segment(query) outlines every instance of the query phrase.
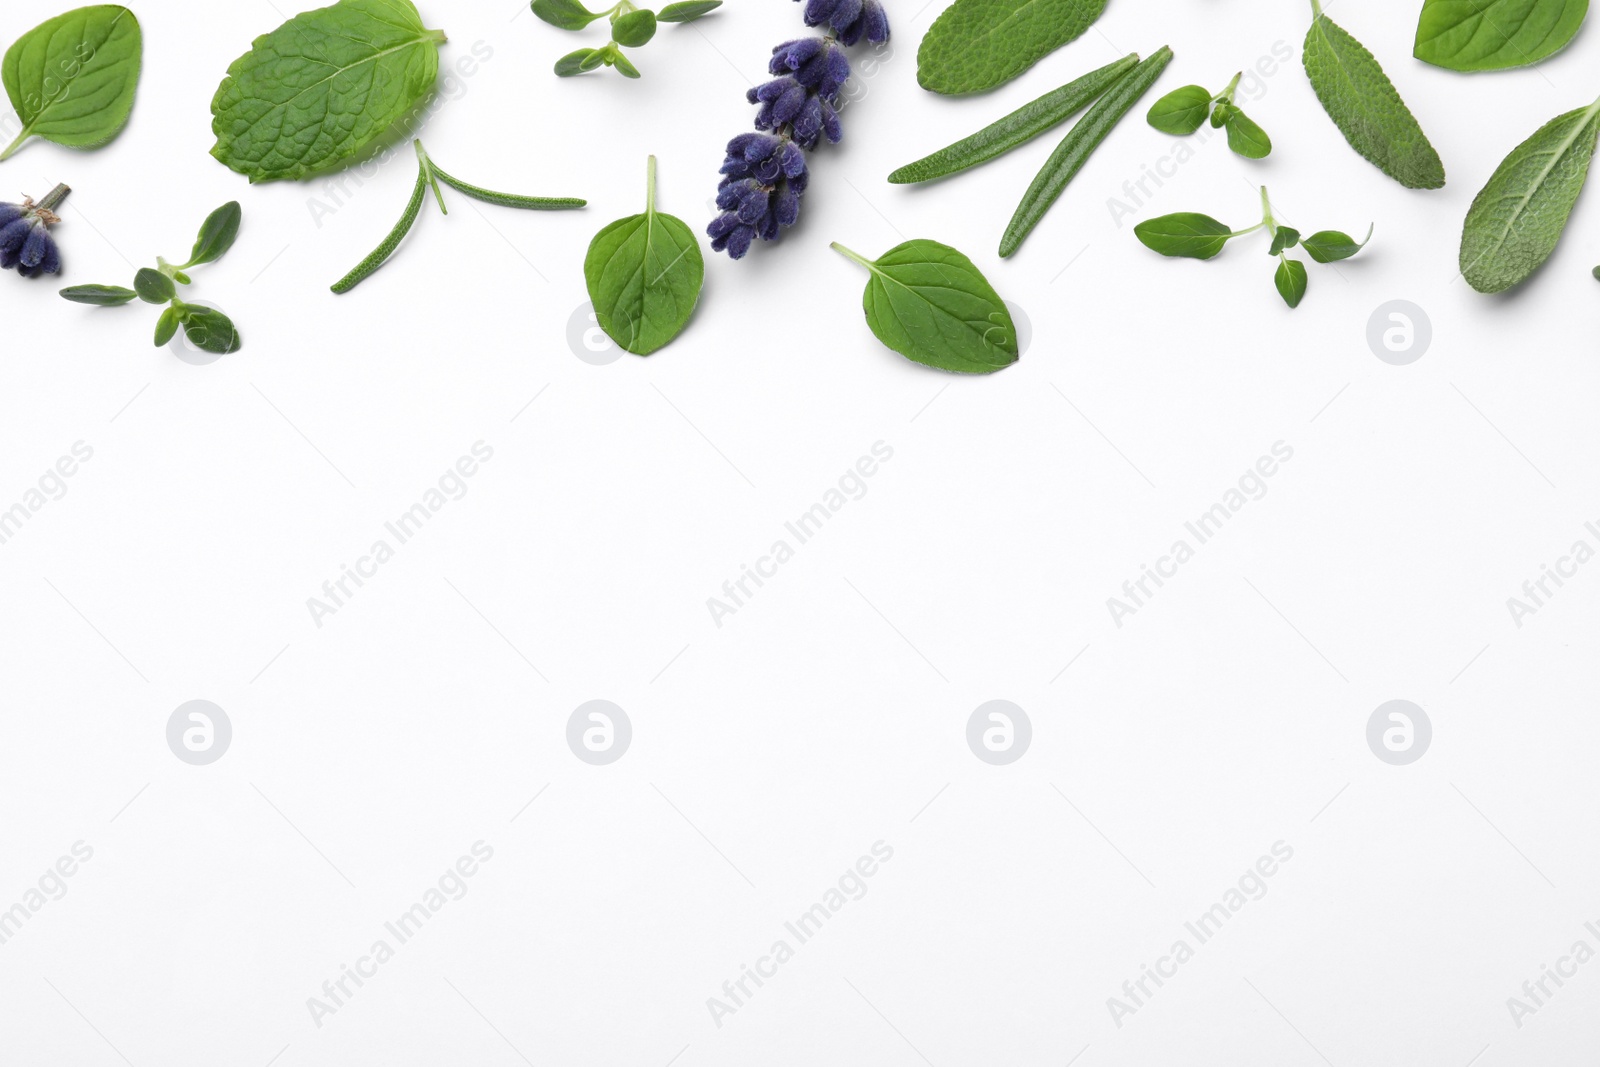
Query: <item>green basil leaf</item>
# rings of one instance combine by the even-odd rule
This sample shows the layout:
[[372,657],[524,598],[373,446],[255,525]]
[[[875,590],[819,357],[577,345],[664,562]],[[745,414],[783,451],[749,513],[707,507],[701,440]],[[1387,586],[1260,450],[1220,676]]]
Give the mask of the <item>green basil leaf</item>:
[[722,0],[681,0],[681,2],[669,4],[657,14],[657,22],[684,23],[698,19],[721,5]]
[[613,49],[610,59],[613,66],[621,73],[630,78],[640,78],[640,73],[634,65],[623,55],[619,49]]
[[1082,35],[1103,13],[1108,0],[955,0],[933,23],[917,49],[918,83],[925,89],[944,94],[961,95],[986,91],[1017,77],[1044,56]]
[[1194,133],[1205,122],[1212,103],[1212,94],[1202,86],[1188,84],[1159,98],[1146,115],[1149,125],[1165,133],[1182,136]]
[[620,219],[603,228],[591,242],[584,263],[586,285],[600,327],[623,349],[643,357],[671,342],[682,330],[692,315],[703,285],[704,265],[698,239],[679,218],[657,212],[655,204],[656,160],[652,155],[648,162],[646,213]]
[[596,50],[591,48],[581,48],[558,59],[554,67],[554,72],[557,76],[564,77],[575,76],[585,71],[583,63],[595,54]]
[[1447,69],[1466,72],[1509,69],[1534,64],[1565,48],[1577,33],[1586,15],[1589,0],[1425,0],[1417,27],[1414,48],[1415,58]]
[[1302,246],[1315,262],[1326,264],[1350,258],[1360,251],[1371,238],[1372,229],[1369,225],[1368,235],[1359,243],[1343,232],[1327,230],[1315,233],[1303,239]]
[[1292,309],[1298,306],[1306,293],[1308,285],[1307,270],[1302,262],[1284,257],[1281,261],[1275,273],[1275,286],[1287,305]]
[[42,23],[16,41],[5,53],[0,72],[8,97],[23,126],[17,137],[0,155],[0,161],[8,157],[33,135],[71,148],[93,148],[110,141],[125,125],[132,110],[141,68],[142,34],[138,20],[127,8],[116,5],[95,5],[72,10]]
[[385,134],[432,90],[438,73],[438,47],[445,39],[444,32],[426,29],[412,0],[340,0],[334,5],[300,14],[254,42],[250,51],[232,63],[212,102],[215,157],[253,182],[306,177],[344,162]]
[[181,317],[177,308],[170,306],[163,310],[158,319],[154,335],[154,346],[159,348],[169,343],[175,335],[181,323]]
[[137,272],[134,282],[134,288],[140,298],[146,302],[154,304],[166,304],[176,296],[176,289],[172,279],[154,268],[142,268]]
[[1553,253],[1587,177],[1600,130],[1600,102],[1556,117],[1515,148],[1501,163],[1471,205],[1465,220],[1459,261],[1462,274],[1474,289],[1487,293],[1500,292],[1522,282]]
[[124,305],[138,298],[138,292],[123,287],[92,284],[63,288],[59,293],[64,299],[78,303],[96,306],[119,306]]
[[932,240],[910,240],[895,247],[873,262],[834,242],[832,248],[868,269],[870,275],[862,302],[870,330],[889,348],[916,362],[952,372],[988,374],[1015,363],[1019,357],[1017,336],[1009,310],[979,269],[960,251]]
[[1445,171],[1439,156],[1373,55],[1354,37],[1322,14],[1317,0],[1313,0],[1314,18],[1304,43],[1302,60],[1306,73],[1324,109],[1356,152],[1405,187],[1432,189],[1445,185]]
[[232,322],[227,315],[214,309],[196,305],[183,304],[174,309],[180,319],[186,339],[192,344],[203,351],[224,355],[239,351],[242,342]]
[[1292,228],[1284,226],[1279,226],[1273,235],[1269,251],[1269,255],[1276,256],[1287,249],[1294,247],[1300,240],[1300,235],[1298,231]]
[[591,22],[604,16],[605,12],[597,13],[589,11],[577,0],[532,0],[531,10],[541,20],[565,30],[581,30]]
[[1229,226],[1213,218],[1199,213],[1182,212],[1156,217],[1139,223],[1134,227],[1135,236],[1147,247],[1165,256],[1207,260],[1219,254],[1233,234]]
[[656,15],[648,9],[637,9],[616,17],[612,24],[612,36],[615,43],[629,47],[638,47],[647,43],[656,34]]
[[1248,159],[1261,159],[1269,155],[1272,148],[1270,138],[1262,128],[1252,120],[1241,110],[1234,108],[1226,123],[1228,144],[1235,153]]
[[215,210],[205,221],[200,230],[189,261],[182,266],[186,268],[217,261],[230,249],[236,240],[242,217],[240,205],[235,200]]

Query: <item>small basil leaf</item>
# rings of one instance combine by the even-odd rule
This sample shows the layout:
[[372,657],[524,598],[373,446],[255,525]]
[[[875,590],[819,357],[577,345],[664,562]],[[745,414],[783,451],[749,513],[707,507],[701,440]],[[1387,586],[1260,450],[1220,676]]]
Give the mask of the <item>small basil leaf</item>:
[[1234,114],[1238,113],[1239,109],[1231,103],[1224,102],[1217,104],[1211,115],[1210,123],[1213,128],[1222,128]]
[[1203,259],[1209,259],[1220,253],[1232,235],[1230,228],[1219,220],[1197,213],[1181,212],[1153,218],[1137,224],[1134,231],[1137,238],[1149,248],[1165,256]]
[[1206,120],[1213,99],[1209,91],[1199,85],[1187,85],[1167,94],[1156,101],[1147,114],[1149,125],[1165,133],[1182,136],[1192,134],[1201,127]]
[[92,284],[63,288],[59,294],[65,299],[73,302],[97,306],[122,306],[136,299],[140,296],[136,291],[122,287]]
[[231,248],[236,239],[240,226],[242,214],[239,202],[233,201],[211,213],[202,225],[190,259],[183,267],[187,268],[217,261]]
[[618,50],[614,50],[611,58],[611,62],[619,72],[630,78],[637,78],[641,77],[640,73],[626,57]]
[[1298,231],[1289,227],[1279,226],[1273,236],[1269,252],[1271,256],[1276,256],[1287,249],[1294,247],[1300,240],[1300,235]]
[[932,240],[911,240],[896,246],[873,262],[834,242],[833,248],[871,272],[862,300],[868,327],[887,347],[916,362],[944,370],[962,373],[989,374],[1013,364],[1019,359],[1018,340],[1008,308],[976,266],[960,251]]
[[698,19],[721,5],[722,0],[681,0],[681,2],[669,4],[656,15],[658,22],[683,23]]
[[1360,251],[1371,238],[1372,229],[1369,225],[1368,235],[1359,243],[1345,233],[1330,230],[1320,231],[1305,238],[1301,244],[1314,261],[1325,264],[1350,258]]
[[1270,139],[1263,129],[1236,107],[1226,121],[1228,145],[1235,153],[1249,159],[1263,159],[1270,154],[1272,147]]
[[637,9],[616,17],[612,24],[612,38],[617,44],[629,47],[637,47],[646,44],[655,34],[657,27],[655,14],[649,9]]
[[154,336],[154,347],[163,347],[171,341],[181,323],[181,316],[176,307],[168,306],[162,313],[158,319]]
[[594,20],[603,17],[604,13],[589,12],[578,0],[532,0],[531,9],[536,16],[545,22],[566,30],[581,30]]
[[137,272],[134,282],[134,289],[142,300],[154,304],[166,304],[176,296],[176,289],[172,279],[154,268],[142,268]]
[[586,285],[599,325],[622,349],[643,357],[663,347],[682,331],[694,311],[704,281],[704,263],[697,237],[681,219],[657,212],[655,204],[656,159],[648,157],[647,202],[645,213],[620,219],[603,228],[591,242],[584,263]]
[[223,313],[214,309],[195,305],[182,305],[177,309],[186,339],[192,344],[204,351],[224,355],[238,351],[242,343],[232,321]]
[[582,73],[587,69],[593,69],[582,65],[596,53],[596,49],[586,48],[581,48],[560,58],[554,66],[554,73],[561,77],[570,77]]
[[1287,305],[1292,309],[1297,307],[1305,295],[1308,284],[1307,270],[1302,262],[1284,257],[1275,274],[1275,286]]
[[136,16],[120,5],[97,5],[78,8],[43,22],[16,41],[5,54],[0,73],[12,105],[23,127],[17,137],[0,155],[2,161],[33,135],[73,148],[95,148],[111,140],[127,123],[134,101],[142,62],[142,33]]

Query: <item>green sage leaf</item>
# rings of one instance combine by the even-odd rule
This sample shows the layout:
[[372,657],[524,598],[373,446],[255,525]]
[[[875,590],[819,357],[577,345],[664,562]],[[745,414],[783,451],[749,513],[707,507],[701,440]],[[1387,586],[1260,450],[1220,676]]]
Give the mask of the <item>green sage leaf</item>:
[[1586,15],[1589,0],[1425,0],[1417,27],[1414,48],[1415,58],[1450,70],[1467,72],[1509,69],[1534,64],[1565,48],[1577,33]]
[[577,0],[532,0],[531,10],[541,20],[565,30],[580,30],[597,19],[604,17],[605,12],[597,13],[589,11]]
[[134,288],[140,298],[146,302],[154,304],[166,304],[176,296],[176,290],[173,280],[159,271],[152,268],[142,268],[136,273]]
[[235,241],[241,224],[242,212],[238,202],[232,201],[215,210],[205,221],[200,230],[189,261],[182,265],[182,269],[217,261],[231,248]]
[[438,73],[438,47],[446,38],[442,31],[426,29],[412,0],[340,0],[336,4],[300,14],[254,42],[250,51],[232,63],[212,102],[215,158],[254,182],[305,177],[343,163],[385,134],[432,90]]
[[1296,308],[1302,300],[1307,290],[1308,278],[1304,264],[1296,260],[1283,257],[1275,273],[1275,286],[1287,305],[1292,309]]
[[1271,140],[1264,130],[1241,110],[1235,108],[1226,123],[1228,144],[1231,150],[1243,157],[1253,159],[1261,159],[1269,155],[1272,149]]
[[120,306],[139,298],[139,294],[134,290],[122,287],[91,284],[70,287],[60,290],[59,295],[72,302],[97,306]]
[[952,372],[988,374],[1015,363],[1019,357],[1017,336],[1009,310],[979,269],[959,250],[932,240],[911,240],[896,246],[873,262],[834,242],[833,248],[871,272],[862,301],[868,326],[884,345],[916,362]]
[[615,18],[612,24],[612,37],[616,44],[631,47],[638,47],[644,45],[654,37],[657,27],[656,15],[649,9],[636,9]]
[[72,10],[42,23],[13,43],[0,63],[0,77],[23,129],[0,156],[3,161],[33,135],[72,148],[94,148],[109,142],[126,124],[134,102],[142,61],[142,31],[135,15],[120,5],[95,5]]
[[685,23],[698,19],[721,5],[722,0],[681,0],[681,2],[669,4],[658,12],[656,17],[658,22]]
[[933,22],[918,48],[918,83],[925,89],[943,94],[962,95],[990,90],[1020,75],[1045,55],[1082,35],[1102,15],[1108,0],[957,0]]
[[186,339],[197,348],[215,354],[230,354],[242,348],[242,341],[230,318],[218,310],[197,305],[181,304],[174,309],[180,319]]
[[1315,262],[1326,264],[1350,258],[1360,251],[1371,238],[1372,229],[1369,225],[1368,235],[1359,243],[1343,232],[1329,230],[1317,232],[1303,239],[1302,246]]
[[643,357],[661,348],[680,334],[692,315],[703,285],[704,265],[697,238],[684,221],[656,210],[656,159],[649,156],[646,212],[620,219],[604,227],[591,242],[584,263],[586,286],[600,326],[622,349]]
[[1500,164],[1471,205],[1464,224],[1459,263],[1463,275],[1474,289],[1487,293],[1500,292],[1522,282],[1553,253],[1587,177],[1600,130],[1600,102],[1566,113],[1552,120],[1515,148]]
[[1300,240],[1300,235],[1298,231],[1292,228],[1279,225],[1273,235],[1268,255],[1276,256],[1286,250],[1295,246]]
[[1149,125],[1165,133],[1182,136],[1192,134],[1204,124],[1211,109],[1212,94],[1202,86],[1188,84],[1159,98],[1146,115]]
[[154,335],[154,347],[162,347],[169,343],[175,335],[182,321],[179,311],[176,307],[169,306],[163,310],[158,319]]
[[1135,236],[1147,247],[1165,256],[1207,260],[1219,254],[1233,235],[1228,225],[1207,215],[1189,212],[1181,212],[1161,216],[1138,223],[1134,229]]
[[1313,0],[1314,18],[1303,45],[1303,65],[1322,106],[1356,152],[1407,188],[1437,189],[1445,184],[1445,170],[1437,153],[1373,55],[1350,34],[1322,14],[1317,0]]

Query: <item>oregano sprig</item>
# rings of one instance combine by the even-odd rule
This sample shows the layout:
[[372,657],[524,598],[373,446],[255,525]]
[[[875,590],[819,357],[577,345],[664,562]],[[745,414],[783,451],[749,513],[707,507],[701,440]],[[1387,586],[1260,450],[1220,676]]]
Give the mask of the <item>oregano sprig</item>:
[[1307,291],[1308,279],[1305,264],[1286,253],[1299,244],[1316,263],[1325,264],[1350,258],[1360,251],[1371,238],[1372,229],[1360,243],[1341,231],[1323,230],[1303,238],[1298,230],[1281,224],[1275,219],[1267,189],[1263,185],[1261,192],[1262,219],[1259,223],[1236,232],[1227,224],[1204,214],[1189,212],[1174,213],[1147,220],[1136,225],[1135,234],[1146,247],[1168,257],[1208,260],[1221,253],[1228,241],[1264,230],[1271,236],[1268,253],[1279,260],[1274,280],[1277,291],[1291,309],[1297,307]]
[[165,346],[182,327],[188,342],[203,350],[220,355],[239,351],[242,341],[230,318],[221,311],[201,305],[187,303],[180,299],[178,286],[189,286],[191,282],[187,270],[220,260],[235,243],[243,214],[238,202],[229,202],[210,214],[201,227],[189,259],[180,265],[157,256],[156,267],[138,269],[131,289],[117,286],[93,285],[74,286],[61,290],[60,295],[69,301],[96,306],[120,306],[138,300],[157,305],[166,305],[157,321],[154,342],[157,347]]
[[598,19],[609,18],[612,40],[600,48],[581,48],[562,57],[555,63],[554,72],[563,78],[593,71],[603,66],[611,66],[627,77],[640,78],[640,72],[622,51],[622,47],[636,48],[648,43],[654,36],[660,22],[679,23],[694,21],[720,6],[723,0],[686,0],[669,4],[658,12],[637,6],[629,0],[621,0],[612,7],[600,12],[589,11],[579,0],[531,0],[531,10],[540,19],[561,29],[579,31]]
[[1163,132],[1179,136],[1187,136],[1197,131],[1208,119],[1213,128],[1226,128],[1229,146],[1236,153],[1247,158],[1260,159],[1270,154],[1272,146],[1269,136],[1233,101],[1244,72],[1236,74],[1222,91],[1214,95],[1200,85],[1187,85],[1163,96],[1152,106],[1147,115],[1148,124]]
[[461,180],[446,172],[433,162],[419,138],[413,142],[419,165],[418,174],[412,194],[399,220],[376,249],[331,288],[335,294],[344,294],[353,289],[385,263],[400,245],[418,219],[427,191],[431,188],[442,214],[449,215],[438,183],[442,182],[474,199],[501,206],[535,210],[559,210],[580,208],[586,206],[586,200],[575,198],[541,198],[492,191]]

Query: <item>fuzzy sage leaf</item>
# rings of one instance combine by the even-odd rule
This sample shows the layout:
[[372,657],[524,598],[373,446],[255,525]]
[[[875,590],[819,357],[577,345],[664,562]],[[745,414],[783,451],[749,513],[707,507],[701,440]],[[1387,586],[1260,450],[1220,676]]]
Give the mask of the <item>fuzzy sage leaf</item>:
[[917,52],[917,77],[921,87],[940,94],[961,95],[986,91],[1017,77],[1044,56],[1082,35],[1103,13],[1108,0],[956,0],[932,23]]
[[4,161],[34,135],[71,148],[93,148],[110,141],[125,125],[133,107],[142,61],[142,31],[135,15],[120,5],[94,5],[69,11],[46,21],[25,34],[8,49],[0,66],[0,77],[23,129],[0,155]]

